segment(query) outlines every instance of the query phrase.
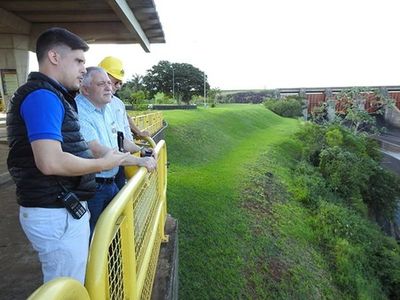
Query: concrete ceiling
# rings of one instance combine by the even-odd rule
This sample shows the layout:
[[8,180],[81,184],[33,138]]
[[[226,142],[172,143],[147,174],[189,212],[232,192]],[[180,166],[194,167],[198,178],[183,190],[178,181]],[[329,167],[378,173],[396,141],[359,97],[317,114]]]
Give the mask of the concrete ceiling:
[[165,43],[164,35],[155,5],[154,0],[0,0],[0,34],[21,34],[30,36],[30,50],[34,51],[35,40],[40,33],[46,29],[54,26],[63,27],[82,37],[89,43],[111,43],[124,44],[139,43],[146,52],[150,52],[150,43]]

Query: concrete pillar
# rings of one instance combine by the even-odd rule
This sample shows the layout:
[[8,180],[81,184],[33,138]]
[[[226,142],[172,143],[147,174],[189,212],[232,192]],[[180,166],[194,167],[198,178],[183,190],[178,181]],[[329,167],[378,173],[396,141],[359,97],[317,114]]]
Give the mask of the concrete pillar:
[[303,118],[304,120],[308,120],[308,109],[309,103],[306,92],[306,89],[300,89],[298,95],[300,97],[303,99],[302,104],[302,112]]
[[365,108],[366,98],[358,93],[355,98],[354,100],[356,105],[359,110],[365,110]]
[[329,99],[334,97],[332,90],[333,89],[327,88],[324,93],[325,95],[325,99]]
[[[25,35],[9,34],[0,34],[0,74],[2,75],[0,79],[0,91],[3,104],[6,106],[9,100],[15,91],[15,87],[22,85],[27,80],[29,61],[29,36]],[[5,81],[14,76],[16,76],[15,81],[17,83],[7,87],[6,91],[4,88],[6,83]],[[5,70],[10,70],[11,72],[7,73],[8,78],[4,76]],[[12,75],[15,70],[16,75]]]
[[326,99],[327,107],[327,117],[329,121],[333,121],[336,117],[336,102],[335,97],[330,97]]
[[304,97],[302,103],[303,101],[302,110],[302,114],[305,121],[307,121],[309,117],[308,114],[309,101],[307,97]]
[[303,98],[306,98],[307,97],[306,93],[306,89],[300,89],[298,95]]
[[387,98],[388,97],[389,97],[388,89],[385,87],[380,87],[379,90],[379,94],[382,96]]

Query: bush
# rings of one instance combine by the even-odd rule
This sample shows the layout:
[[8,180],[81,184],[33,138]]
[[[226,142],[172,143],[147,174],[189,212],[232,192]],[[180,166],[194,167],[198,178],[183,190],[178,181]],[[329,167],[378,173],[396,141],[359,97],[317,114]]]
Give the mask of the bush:
[[322,175],[327,179],[333,190],[341,195],[344,199],[354,196],[360,195],[361,190],[365,189],[367,185],[369,177],[372,173],[371,169],[372,165],[371,161],[365,159],[352,152],[344,150],[336,146],[335,147],[327,148],[322,151],[319,158],[321,159],[319,168]]
[[326,142],[326,135],[325,137],[326,130],[324,127],[316,125],[311,123],[307,123],[301,130],[297,132],[295,136],[302,146],[302,155],[303,159],[310,163],[314,166],[319,166],[320,158],[320,153],[325,146]]
[[271,98],[264,101],[264,104],[266,108],[281,116],[286,117],[295,117],[302,116],[302,104],[299,100],[290,98],[284,99],[275,99]]
[[137,104],[133,105],[133,109],[137,111],[144,111],[148,109],[149,107],[149,105],[144,103],[140,103],[142,104]]
[[365,202],[369,206],[370,215],[374,216],[375,220],[381,223],[382,219],[384,219],[392,221],[398,205],[398,197],[400,193],[400,181],[399,177],[377,165],[373,168],[373,172],[372,174],[367,182],[366,189],[362,190],[362,196]]
[[324,202],[320,207],[313,221],[315,230],[319,239],[319,243],[329,257],[332,264],[332,268],[335,280],[343,292],[349,297],[357,299],[376,299],[385,298],[384,293],[391,299],[399,299],[400,293],[400,248],[393,239],[386,237],[374,226],[366,220],[343,207],[337,204],[329,203]]
[[177,102],[174,99],[169,97],[162,92],[159,92],[155,94],[153,98],[155,104],[174,104]]
[[330,197],[324,178],[309,164],[303,161],[304,162],[300,162],[294,171],[294,178],[289,188],[291,192],[294,199],[301,202],[307,207],[314,210],[318,208],[322,199],[326,199]]

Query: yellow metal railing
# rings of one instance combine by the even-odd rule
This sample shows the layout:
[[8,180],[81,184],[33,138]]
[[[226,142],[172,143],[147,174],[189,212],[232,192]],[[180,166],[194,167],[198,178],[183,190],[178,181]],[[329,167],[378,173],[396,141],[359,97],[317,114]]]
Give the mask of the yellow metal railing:
[[[157,155],[157,168],[154,172],[150,173],[143,167],[133,176],[102,213],[96,225],[90,247],[85,286],[91,299],[150,299],[161,242],[169,240],[163,231],[167,215],[166,200],[167,174],[167,160],[166,143],[162,140],[155,146],[153,139],[148,139]],[[64,290],[56,297],[48,298],[46,293],[40,292],[40,297],[31,298],[35,300],[44,299],[66,299]],[[32,297],[46,286],[45,284],[34,293]],[[75,299],[86,299],[83,294],[82,298]]]
[[46,283],[36,290],[28,299],[29,300],[59,299],[66,300],[90,300],[88,293],[84,286],[78,281],[74,279],[66,277],[61,277]]
[[160,130],[163,126],[163,116],[162,112],[154,112],[152,113],[140,115],[134,116],[133,115],[132,119],[135,125],[142,130],[146,130],[150,132],[150,135],[153,135]]

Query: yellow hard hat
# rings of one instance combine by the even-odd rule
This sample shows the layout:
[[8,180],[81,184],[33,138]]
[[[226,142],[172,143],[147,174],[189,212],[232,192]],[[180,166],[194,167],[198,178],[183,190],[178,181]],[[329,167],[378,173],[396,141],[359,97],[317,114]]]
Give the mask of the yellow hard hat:
[[109,57],[106,57],[100,62],[99,67],[103,68],[106,72],[115,78],[122,81],[124,77],[125,73],[123,67],[122,61],[121,60],[117,58],[112,56],[107,56]]

